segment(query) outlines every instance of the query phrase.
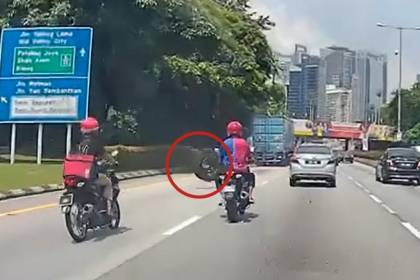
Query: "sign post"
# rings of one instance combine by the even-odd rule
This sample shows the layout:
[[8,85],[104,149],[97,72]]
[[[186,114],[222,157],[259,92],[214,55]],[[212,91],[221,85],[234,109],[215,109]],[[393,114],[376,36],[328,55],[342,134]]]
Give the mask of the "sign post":
[[16,138],[16,124],[12,124],[11,133],[11,137],[10,154],[10,164],[14,164],[15,162],[15,156]]
[[[88,109],[91,57],[92,39],[93,31],[90,27],[37,27],[35,28],[17,28],[3,29],[0,44],[0,123],[36,123],[40,124],[55,123],[75,123],[87,117]],[[71,135],[67,130],[66,151],[67,153]],[[40,126],[38,136],[42,135],[42,126]],[[12,126],[12,133],[16,131],[16,126]],[[42,148],[38,147],[38,153]],[[12,141],[11,146],[15,146]]]
[[72,126],[71,124],[67,124],[66,142],[66,155],[69,155],[71,150],[71,146],[72,132]]
[[39,124],[38,126],[38,130],[37,147],[37,163],[39,166],[42,162],[42,153],[43,135],[43,124]]

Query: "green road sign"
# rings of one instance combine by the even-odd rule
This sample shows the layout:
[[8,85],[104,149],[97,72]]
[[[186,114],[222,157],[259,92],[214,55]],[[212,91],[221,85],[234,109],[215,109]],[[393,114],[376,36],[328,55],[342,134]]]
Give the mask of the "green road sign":
[[34,75],[57,74],[74,74],[75,48],[73,47],[16,47],[14,51],[14,60],[13,75]]

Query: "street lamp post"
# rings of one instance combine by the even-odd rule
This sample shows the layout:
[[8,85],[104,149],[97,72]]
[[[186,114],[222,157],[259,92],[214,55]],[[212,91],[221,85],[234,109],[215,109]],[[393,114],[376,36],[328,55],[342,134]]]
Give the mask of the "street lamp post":
[[389,25],[381,23],[377,23],[377,26],[383,28],[387,28],[397,30],[399,31],[399,49],[398,53],[399,57],[399,84],[397,97],[398,99],[397,128],[398,132],[397,139],[400,140],[402,139],[401,122],[401,104],[402,82],[402,58],[403,52],[402,54],[403,46],[403,31],[408,30],[420,31],[420,27],[409,27],[397,26]]

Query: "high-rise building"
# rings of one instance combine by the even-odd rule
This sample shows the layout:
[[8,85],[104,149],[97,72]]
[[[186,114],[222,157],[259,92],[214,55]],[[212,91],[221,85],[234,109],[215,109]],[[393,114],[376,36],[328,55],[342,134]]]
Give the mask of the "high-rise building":
[[278,81],[285,86],[289,86],[289,81],[290,77],[289,72],[290,74],[290,68],[292,64],[293,56],[289,55],[285,55],[277,52],[274,55],[277,61],[279,71],[279,75],[280,76],[276,77],[276,81]]
[[325,91],[324,69],[323,61],[318,57],[309,55],[300,51],[302,48],[306,53],[306,48],[300,45],[301,49],[297,48],[296,49],[298,53],[294,55],[294,59],[299,58],[300,63],[291,67],[290,72],[290,82],[288,96],[288,109],[290,117],[299,118],[315,119],[319,117],[321,108],[319,106],[324,97]]
[[353,76],[352,95],[352,121],[374,121],[378,110],[387,101],[387,59],[385,55],[377,54],[361,51],[362,52],[357,52],[355,62],[355,72]]
[[304,104],[303,81],[302,68],[297,66],[292,65],[290,69],[289,79],[290,83],[288,92],[287,101],[287,107],[289,115],[294,118],[305,118],[305,111],[304,106],[301,105]]
[[326,96],[327,118],[329,121],[342,122],[349,122],[351,113],[351,90],[344,88],[338,88],[334,85],[327,85]]
[[308,50],[307,47],[299,44],[296,44],[294,54],[292,58],[292,61],[294,65],[297,65],[302,63],[302,57],[308,54]]
[[355,58],[356,52],[348,49],[349,48],[332,46],[320,50],[321,58],[325,60],[326,70],[326,83],[334,85],[341,88],[352,89],[352,78],[355,71]]

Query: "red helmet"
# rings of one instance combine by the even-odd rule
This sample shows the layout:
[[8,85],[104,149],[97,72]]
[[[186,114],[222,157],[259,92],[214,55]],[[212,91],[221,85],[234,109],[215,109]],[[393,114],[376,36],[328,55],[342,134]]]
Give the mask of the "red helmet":
[[231,121],[227,126],[227,132],[228,136],[236,135],[237,136],[242,136],[242,126],[240,122],[236,121]]
[[80,127],[80,129],[82,133],[88,133],[92,132],[100,130],[99,129],[99,125],[98,121],[94,118],[92,117],[88,117],[88,118],[82,121]]

